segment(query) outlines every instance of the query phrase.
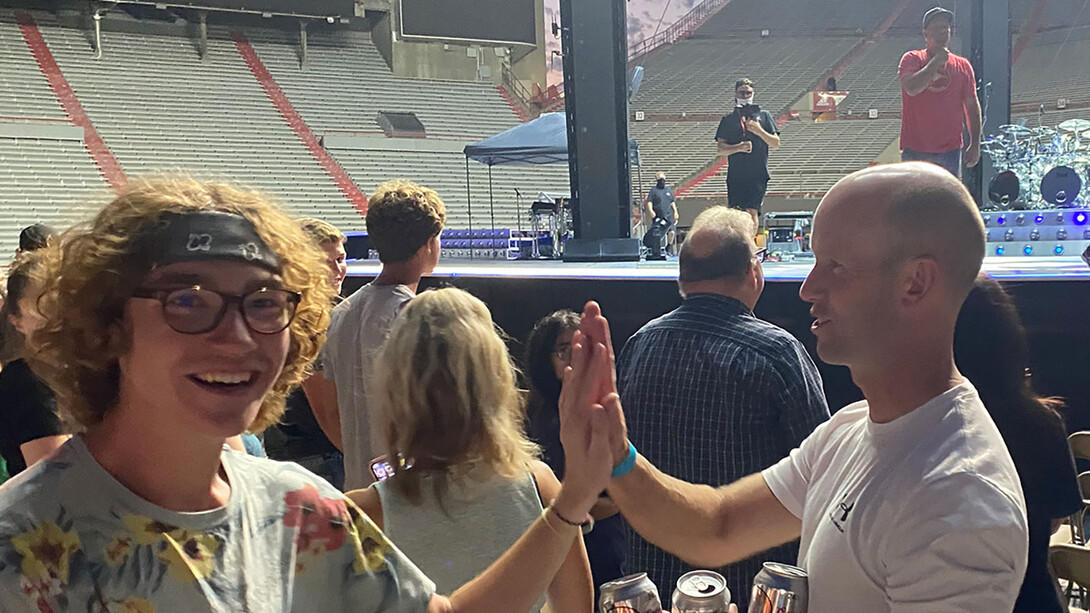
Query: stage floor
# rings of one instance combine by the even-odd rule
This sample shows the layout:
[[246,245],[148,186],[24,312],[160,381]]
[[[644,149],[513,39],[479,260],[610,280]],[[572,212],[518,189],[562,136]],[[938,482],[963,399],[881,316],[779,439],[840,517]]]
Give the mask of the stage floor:
[[[431,276],[443,278],[468,277],[537,279],[664,280],[676,280],[678,272],[677,258],[652,262],[570,263],[552,260],[524,260],[512,261],[446,258],[442,260]],[[983,266],[984,272],[997,279],[1011,281],[1071,280],[1090,280],[1090,268],[1078,257],[1062,257],[986,257]],[[766,280],[770,282],[798,282],[804,280],[812,266],[812,259],[798,259],[791,262],[765,262],[763,266]],[[378,260],[355,260],[348,263],[348,274],[352,276],[375,276],[381,268]]]

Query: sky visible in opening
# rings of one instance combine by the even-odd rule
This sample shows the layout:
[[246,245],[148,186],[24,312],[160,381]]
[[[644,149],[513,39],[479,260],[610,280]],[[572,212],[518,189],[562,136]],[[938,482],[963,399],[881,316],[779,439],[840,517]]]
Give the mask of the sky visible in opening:
[[[666,29],[703,0],[629,0],[627,4],[629,45],[650,37],[658,30]],[[559,23],[559,0],[545,0],[545,21],[550,84],[562,82],[561,58],[552,53],[560,50],[560,39],[551,35],[551,26],[553,22]]]

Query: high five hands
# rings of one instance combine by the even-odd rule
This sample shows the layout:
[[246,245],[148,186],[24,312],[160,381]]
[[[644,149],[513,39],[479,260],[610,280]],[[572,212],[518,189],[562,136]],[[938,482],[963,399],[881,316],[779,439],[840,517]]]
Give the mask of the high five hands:
[[[566,369],[559,405],[561,439],[568,464],[565,469],[565,476],[573,467],[570,446],[579,448],[577,452],[589,461],[604,461],[605,466],[583,466],[582,470],[604,471],[604,490],[613,467],[623,462],[628,453],[627,433],[620,401],[616,386],[615,363],[608,324],[597,303],[592,301],[585,305],[580,328],[573,337],[571,365]],[[592,444],[602,447],[591,453],[588,447]]]
[[[608,323],[596,302],[590,301],[584,307],[580,328],[573,337],[571,365],[566,369],[559,403],[560,435],[565,452],[565,487],[572,478],[587,483],[598,483],[598,492],[607,488],[613,467],[621,464],[628,455],[627,429],[616,384],[615,361]],[[738,613],[737,605],[731,604],[728,613]]]
[[608,325],[596,304],[592,302],[587,305],[581,327],[573,336],[571,365],[566,369],[559,403],[560,437],[565,453],[565,470],[564,487],[579,494],[578,502],[589,510],[608,484],[614,463],[612,450],[614,441],[625,437],[623,419],[613,371],[613,355],[609,345]]

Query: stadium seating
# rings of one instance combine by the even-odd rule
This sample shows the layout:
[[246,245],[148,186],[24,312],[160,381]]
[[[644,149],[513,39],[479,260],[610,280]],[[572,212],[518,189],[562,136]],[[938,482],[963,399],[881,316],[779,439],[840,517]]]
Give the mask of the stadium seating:
[[[781,129],[781,147],[769,153],[770,182],[768,188],[769,194],[785,194],[822,193],[846,174],[867,167],[897,138],[900,128],[900,121],[895,119],[843,120],[818,123],[802,120],[788,122]],[[719,196],[726,193],[725,185],[727,169],[723,168],[718,174],[703,182],[689,193],[694,196]]]
[[0,137],[0,206],[4,210],[0,217],[0,261],[6,261],[18,246],[18,234],[22,228],[35,223],[46,223],[58,229],[64,229],[73,223],[87,219],[107,200],[112,193],[80,141]]
[[[9,136],[0,136],[0,235],[0,261],[6,260],[18,245],[18,233],[25,226],[40,222],[62,228],[87,217],[109,193],[106,183],[81,141]],[[0,12],[0,123],[66,125],[68,118],[35,62],[10,12]]]
[[[910,0],[881,37],[875,29],[894,12],[894,0],[732,0],[691,35],[640,57],[646,78],[630,109],[643,112],[648,120],[631,122],[630,135],[639,141],[643,167],[633,170],[633,195],[638,198],[661,169],[677,189],[717,163],[713,136],[719,116],[731,108],[733,81],[745,75],[757,81],[757,103],[779,117],[805,98],[820,79],[850,57],[852,61],[838,77],[839,89],[851,92],[837,107],[842,121],[814,123],[807,117],[784,125],[784,147],[772,153],[770,193],[820,193],[844,174],[872,163],[897,137],[901,95],[895,67],[904,51],[921,46],[919,18],[934,0]],[[208,56],[202,60],[182,21],[156,35],[104,21],[104,57],[95,60],[87,31],[67,27],[46,12],[33,11],[49,48],[98,131],[129,177],[157,170],[185,170],[205,178],[226,178],[262,188],[286,203],[294,213],[321,216],[349,231],[364,228],[361,215],[288,124],[247,65],[226,26],[210,25]],[[357,135],[363,144],[327,149],[365,195],[384,179],[404,177],[435,187],[447,202],[451,227],[518,226],[526,221],[525,210],[538,192],[567,193],[567,165],[493,168],[493,210],[488,210],[488,167],[472,161],[469,166],[472,202],[467,200],[466,165],[460,147],[518,124],[518,117],[495,85],[394,76],[367,34],[320,23],[309,28],[307,62],[302,66],[297,31],[247,25],[244,33],[281,91],[315,137]],[[1083,10],[1084,0],[1050,0],[1043,10],[1041,26],[1013,69],[1013,100],[1020,114],[1042,102],[1051,110],[1059,97],[1077,105],[1090,98],[1090,27],[1090,8]],[[34,207],[88,200],[71,192],[102,192],[106,185],[82,142],[5,137],[0,154],[15,164],[5,171],[0,207],[25,192],[29,198],[13,201],[23,215],[11,224],[37,221]],[[67,122],[68,118],[39,69],[8,9],[0,9],[0,121]],[[413,112],[425,126],[427,139],[386,138],[376,120],[380,111]],[[722,171],[687,190],[693,196],[720,196],[725,190]],[[1038,0],[1012,0],[1013,30],[1025,28]],[[968,0],[952,0],[961,40],[967,40]],[[1087,112],[1047,113],[1046,125]],[[877,108],[884,119],[854,121]],[[519,212],[515,189],[524,195]]]
[[192,41],[183,37],[106,31],[103,35],[104,57],[94,59],[87,40],[81,31],[53,24],[42,15],[41,31],[53,54],[95,126],[129,176],[165,171],[183,170],[203,178],[228,179],[257,187],[284,201],[295,214],[321,217],[348,230],[362,228],[362,219],[271,104],[224,30],[212,30],[207,57],[201,60]]
[[781,39],[752,37],[748,39],[708,40],[697,38],[681,41],[654,51],[643,58],[645,77],[641,88],[631,105],[632,109],[654,114],[678,117],[685,113],[720,114],[733,107],[733,89],[735,81],[742,77],[750,77],[756,81],[756,103],[778,115],[809,91],[824,73],[839,62],[862,39],[856,38],[797,38]]
[[0,96],[0,116],[9,120],[35,118],[58,119],[66,121],[67,117],[47,81],[38,68],[10,12],[0,12]]
[[273,30],[250,28],[246,33],[264,63],[307,124],[315,131],[332,130],[378,131],[377,115],[379,111],[413,111],[424,125],[430,137],[439,137],[475,140],[492,135],[518,124],[519,120],[492,84],[414,79],[394,76],[366,34],[345,31],[312,33],[308,37],[307,65],[300,67],[298,43],[295,39]]
[[[448,207],[448,227],[459,228],[491,226],[494,212],[496,227],[513,228],[527,225],[525,214],[540,190],[565,196],[569,193],[567,164],[534,167],[494,166],[492,172],[492,200],[495,206],[493,211],[489,211],[489,186],[487,166],[474,161],[469,161],[470,191],[467,201],[465,156],[457,152],[420,151],[383,149],[379,150],[341,150],[336,152],[337,159],[359,184],[372,188],[381,181],[392,178],[405,178],[429,186],[438,192]],[[523,217],[518,215],[516,188],[522,195]],[[472,205],[472,220],[468,215]]]
[[634,174],[633,185],[637,193],[641,191],[637,178],[642,175],[644,183],[642,191],[649,189],[654,180],[655,173],[661,171],[666,173],[672,185],[680,187],[683,180],[714,160],[717,154],[714,136],[718,125],[716,121],[690,121],[686,122],[648,121],[630,123],[630,135],[640,143],[641,160],[643,165],[641,171]]
[[1048,108],[1055,108],[1056,100],[1063,98],[1085,105],[1090,99],[1090,28],[1069,28],[1038,33],[1022,54],[1012,69],[1012,103],[1046,104]]
[[732,0],[717,14],[706,22],[699,32],[700,37],[723,37],[745,32],[758,32],[767,28],[771,36],[810,36],[831,33],[870,33],[889,13],[893,5],[884,2],[844,0]]

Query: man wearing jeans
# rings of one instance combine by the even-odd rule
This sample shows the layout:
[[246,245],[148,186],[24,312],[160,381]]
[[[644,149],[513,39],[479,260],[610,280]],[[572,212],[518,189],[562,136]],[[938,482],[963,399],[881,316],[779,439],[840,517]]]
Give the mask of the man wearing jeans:
[[[948,46],[951,36],[953,12],[936,6],[925,13],[923,21],[923,32],[927,48],[906,52],[899,63],[899,77],[902,87],[902,124],[901,135],[902,161],[925,161],[934,163],[948,170],[957,177],[961,177],[962,148],[966,166],[973,167],[980,161],[981,108],[976,94],[974,70],[968,60],[949,51]],[[965,121],[968,125],[970,141],[966,147],[963,137]]]

